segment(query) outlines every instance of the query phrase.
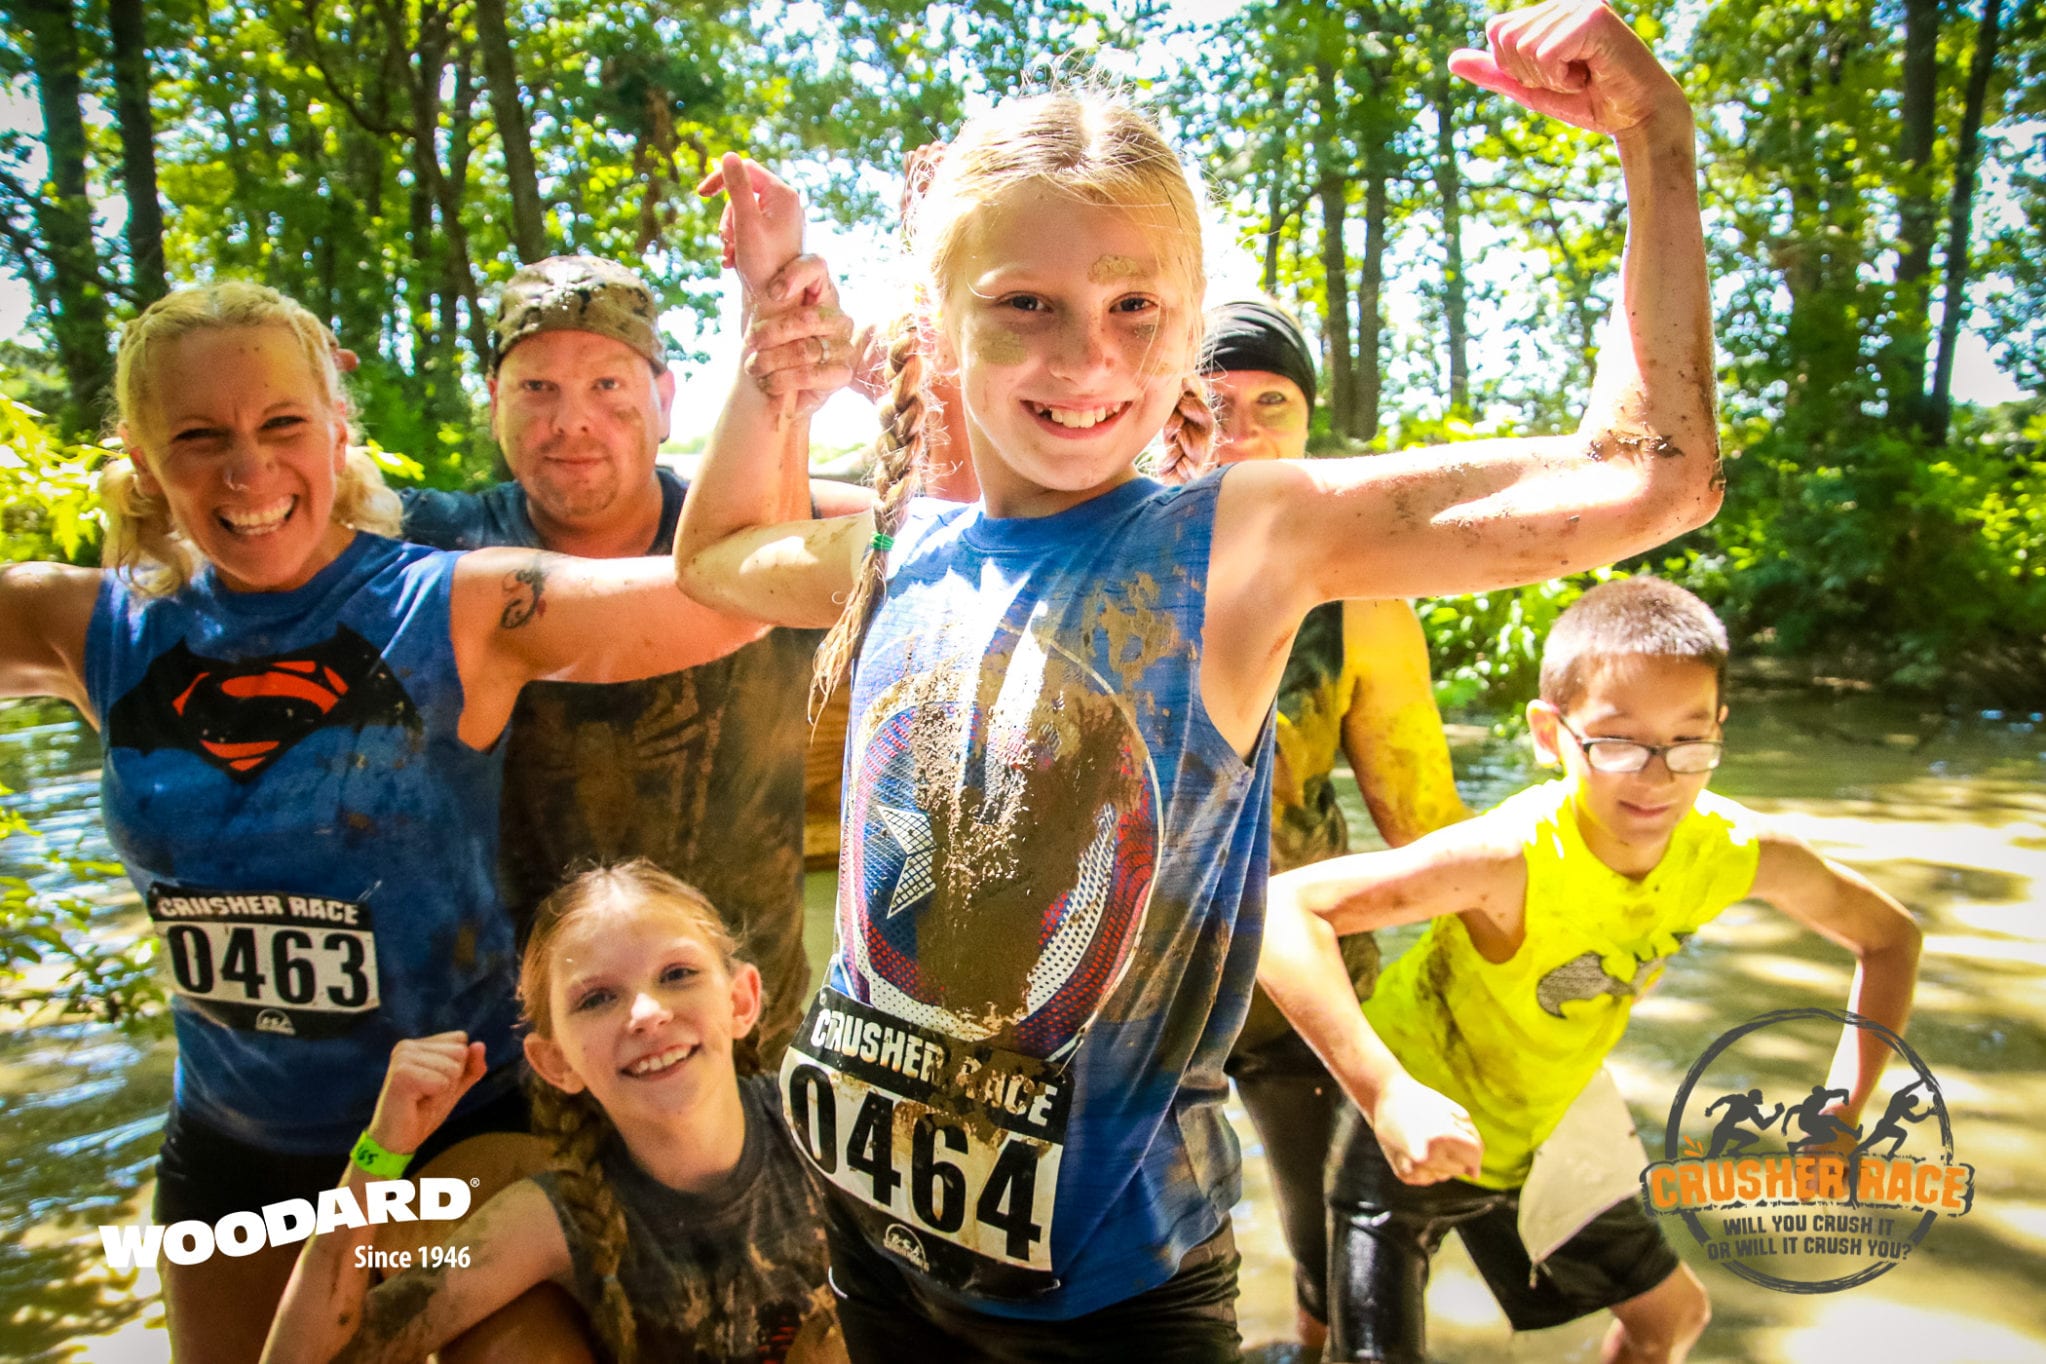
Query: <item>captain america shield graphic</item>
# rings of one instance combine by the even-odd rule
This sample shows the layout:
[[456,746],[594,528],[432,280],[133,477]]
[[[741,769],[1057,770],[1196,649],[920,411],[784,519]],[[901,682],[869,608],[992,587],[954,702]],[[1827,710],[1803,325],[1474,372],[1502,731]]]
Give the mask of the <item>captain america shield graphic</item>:
[[1004,628],[987,649],[954,652],[928,640],[898,645],[919,655],[866,705],[855,727],[839,925],[849,994],[910,1022],[1035,1057],[1058,1058],[1075,1043],[1125,972],[1143,924],[1157,863],[1159,798],[1150,753],[1127,706],[1091,669],[1062,650]]

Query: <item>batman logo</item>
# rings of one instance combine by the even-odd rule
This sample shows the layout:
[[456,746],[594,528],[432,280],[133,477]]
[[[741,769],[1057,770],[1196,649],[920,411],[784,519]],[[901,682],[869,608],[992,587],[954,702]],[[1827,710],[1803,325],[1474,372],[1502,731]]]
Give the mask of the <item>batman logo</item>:
[[251,781],[308,734],[330,726],[358,730],[381,725],[418,729],[423,723],[413,702],[374,646],[343,625],[325,641],[288,653],[236,661],[210,659],[192,652],[183,641],[159,655],[136,686],[116,701],[108,714],[107,743],[144,752],[170,748],[193,752],[238,781]]
[[1631,997],[1637,993],[1632,982],[1620,980],[1605,969],[1600,953],[1588,951],[1555,968],[1543,976],[1536,987],[1537,1002],[1544,1011],[1557,1018],[1563,1018],[1562,1004],[1575,1001],[1587,1001],[1609,995],[1619,998]]

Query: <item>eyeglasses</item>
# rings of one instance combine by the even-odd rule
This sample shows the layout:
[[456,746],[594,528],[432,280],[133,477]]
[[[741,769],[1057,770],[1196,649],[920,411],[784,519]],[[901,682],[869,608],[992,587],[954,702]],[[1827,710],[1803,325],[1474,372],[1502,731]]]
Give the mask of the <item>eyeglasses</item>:
[[1631,774],[1643,771],[1655,756],[1661,755],[1669,772],[1676,775],[1690,775],[1711,771],[1721,763],[1724,741],[1696,740],[1658,746],[1623,739],[1598,737],[1586,738],[1558,716],[1558,723],[1580,746],[1590,767],[1595,771],[1608,774]]

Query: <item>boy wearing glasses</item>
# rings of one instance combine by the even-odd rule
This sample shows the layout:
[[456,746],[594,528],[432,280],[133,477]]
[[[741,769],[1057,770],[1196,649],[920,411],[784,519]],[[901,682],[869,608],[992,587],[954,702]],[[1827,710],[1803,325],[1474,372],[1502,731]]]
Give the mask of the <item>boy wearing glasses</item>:
[[[1433,1251],[1456,1229],[1516,1331],[1554,1326],[1605,1307],[1614,1313],[1606,1360],[1682,1360],[1709,1318],[1705,1290],[1634,1199],[1603,1211],[1535,1270],[1517,1232],[1518,1200],[1536,1152],[1621,1037],[1634,1000],[1653,984],[1684,941],[1728,905],[1752,894],[1852,952],[1858,961],[1847,1007],[1901,1033],[1910,1005],[1921,934],[1898,902],[1737,803],[1704,790],[1721,757],[1726,631],[1696,596],[1658,579],[1636,576],[1595,587],[1560,617],[1545,644],[1538,699],[1527,708],[1536,753],[1565,774],[1405,847],[1318,863],[1273,879],[1260,981],[1325,1060],[1372,1126],[1348,1118],[1333,1155],[1329,1360],[1420,1361],[1424,1356],[1424,1292]],[[1387,970],[1363,1010],[1344,1009],[1336,935],[1430,919],[1430,932]],[[1844,1120],[1853,1123],[1878,1079],[1888,1048],[1863,1029],[1846,1028],[1828,1084],[1847,1093]]]

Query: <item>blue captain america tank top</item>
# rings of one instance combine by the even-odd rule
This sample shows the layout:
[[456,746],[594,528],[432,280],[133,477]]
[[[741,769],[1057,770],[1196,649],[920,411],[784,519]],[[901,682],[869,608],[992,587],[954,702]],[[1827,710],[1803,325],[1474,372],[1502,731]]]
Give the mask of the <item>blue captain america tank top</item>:
[[784,1105],[799,1145],[879,1245],[931,1290],[989,1314],[1064,1320],[1134,1296],[1170,1279],[1184,1253],[1219,1231],[1239,1191],[1238,1151],[1222,1114],[1223,1060],[1242,1021],[1255,971],[1268,857],[1269,724],[1247,764],[1216,729],[1199,698],[1200,645],[1219,475],[1179,488],[1139,478],[1053,517],[994,520],[979,507],[917,501],[895,537],[886,590],[857,659],[847,746],[837,954],[782,1069]]

